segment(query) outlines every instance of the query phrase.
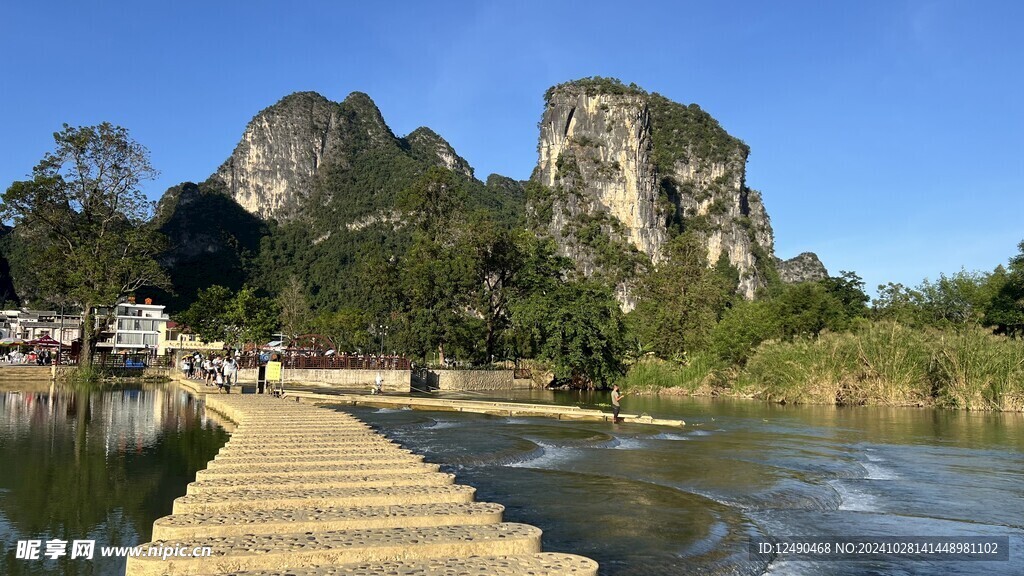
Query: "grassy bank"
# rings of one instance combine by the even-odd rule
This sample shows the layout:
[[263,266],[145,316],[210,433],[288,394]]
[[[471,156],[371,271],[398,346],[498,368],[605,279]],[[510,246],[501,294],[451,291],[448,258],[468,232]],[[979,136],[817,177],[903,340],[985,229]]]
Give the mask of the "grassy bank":
[[982,329],[949,330],[911,329],[896,323],[865,323],[850,332],[824,334],[818,338],[761,344],[743,367],[727,366],[708,355],[697,355],[685,366],[648,358],[633,365],[622,382],[627,389],[687,393],[699,395],[712,394],[756,397],[775,402],[817,404],[930,406],[978,410],[1024,411],[1024,342],[995,336]]

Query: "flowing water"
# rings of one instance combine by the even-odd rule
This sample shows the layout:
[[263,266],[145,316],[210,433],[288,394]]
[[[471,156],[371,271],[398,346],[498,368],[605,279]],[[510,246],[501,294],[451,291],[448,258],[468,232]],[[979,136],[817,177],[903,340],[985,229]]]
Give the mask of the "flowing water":
[[[456,473],[459,482],[476,486],[479,499],[504,503],[507,519],[543,527],[545,550],[580,553],[600,561],[603,575],[775,574],[958,574],[967,575],[1024,574],[1024,417],[1019,414],[968,413],[927,409],[808,407],[780,406],[751,401],[628,397],[623,410],[688,421],[681,429],[530,418],[507,418],[463,413],[347,408],[384,433]],[[801,536],[821,538],[939,536],[1009,536],[1010,561],[994,562],[881,560],[813,562],[751,556],[747,548],[752,539]],[[532,392],[500,398],[601,407],[609,401],[604,394]]]
[[[226,442],[227,432],[206,417],[201,403],[177,387],[151,386],[92,392],[73,392],[41,385],[6,386],[0,393],[0,575],[58,574],[71,575],[123,575],[125,558],[100,558],[100,546],[132,546],[150,541],[153,520],[170,513],[173,499],[184,494],[186,486]],[[18,540],[42,540],[41,553],[46,554],[46,541],[94,540],[96,546],[93,560],[68,558],[29,560],[15,558]]]

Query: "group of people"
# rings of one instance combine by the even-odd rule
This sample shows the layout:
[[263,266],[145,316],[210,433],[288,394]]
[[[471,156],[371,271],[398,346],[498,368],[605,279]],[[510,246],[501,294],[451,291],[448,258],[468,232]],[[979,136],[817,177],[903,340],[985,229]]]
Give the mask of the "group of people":
[[3,360],[10,364],[33,364],[43,366],[51,365],[56,359],[56,355],[48,350],[33,350],[27,353],[13,350],[2,356]]
[[181,368],[186,378],[203,382],[208,386],[217,386],[218,390],[230,393],[231,387],[237,383],[238,372],[239,368],[238,362],[230,353],[224,356],[211,354],[206,357],[197,352],[192,355],[184,357],[181,362]]

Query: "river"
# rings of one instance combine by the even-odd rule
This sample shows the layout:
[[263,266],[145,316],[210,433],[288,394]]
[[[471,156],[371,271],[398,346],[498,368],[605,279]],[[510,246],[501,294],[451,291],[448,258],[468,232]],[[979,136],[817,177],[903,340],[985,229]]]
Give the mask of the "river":
[[[38,384],[17,387],[6,383],[0,394],[0,574],[13,576],[46,574],[75,575],[123,575],[125,558],[101,558],[101,546],[130,546],[149,542],[154,520],[171,512],[173,499],[184,494],[186,486],[227,441],[227,432],[206,416],[201,403],[179,387],[143,386],[87,393],[69,391]],[[45,557],[46,541],[94,540],[94,559],[70,559],[70,543],[66,548],[68,555],[53,560]],[[17,541],[38,540],[42,541],[39,560],[17,559]]]
[[[687,420],[687,427],[676,429],[530,418],[507,418],[463,413],[342,408],[362,417],[384,433],[456,473],[460,482],[478,487],[478,498],[506,504],[506,521],[520,521],[544,528],[544,549],[584,554],[600,561],[604,575],[770,574],[775,575],[831,574],[966,575],[1024,574],[1024,415],[878,407],[784,406],[754,401],[631,396],[622,402],[624,411]],[[911,561],[898,559],[809,561],[750,555],[750,540],[798,536],[832,540],[856,537],[969,536],[1010,537],[1009,561]],[[607,394],[534,391],[493,398],[603,407],[608,403]]]
[[[464,413],[347,408],[391,437],[456,473],[459,482],[477,487],[479,499],[505,504],[507,521],[521,521],[544,528],[544,549],[584,554],[600,561],[603,575],[769,574],[774,575],[832,574],[961,575],[1024,574],[1024,415],[903,408],[782,406],[753,401],[628,396],[623,411],[687,420],[685,428],[498,417]],[[227,439],[227,433],[204,413],[202,403],[177,387],[144,387],[84,394],[32,387],[0,394],[0,574],[106,575],[123,573],[123,559],[16,560],[15,542],[26,539],[94,539],[97,546],[133,545],[148,542],[153,520],[170,512],[172,502]],[[792,536],[825,538],[934,535],[1010,537],[1009,562],[949,562],[896,560],[811,562],[750,555],[750,540]],[[607,394],[533,391],[495,398],[606,407]]]

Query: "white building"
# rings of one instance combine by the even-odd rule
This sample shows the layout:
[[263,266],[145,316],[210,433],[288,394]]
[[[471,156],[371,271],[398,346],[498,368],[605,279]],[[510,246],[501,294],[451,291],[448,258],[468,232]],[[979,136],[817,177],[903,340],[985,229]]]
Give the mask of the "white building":
[[[97,349],[102,350],[106,349],[116,353],[145,353],[155,354],[170,317],[164,312],[165,306],[153,304],[151,299],[147,298],[143,304],[136,304],[134,298],[130,298],[125,302],[118,304],[113,310],[112,319],[103,332],[97,344]],[[105,315],[111,310],[98,311],[98,318]]]
[[48,336],[61,342],[66,346],[70,346],[72,341],[79,338],[81,334],[82,314],[69,311],[63,314],[56,311],[36,310],[22,308],[17,310],[7,310],[0,312],[0,338],[20,338],[28,341]]

